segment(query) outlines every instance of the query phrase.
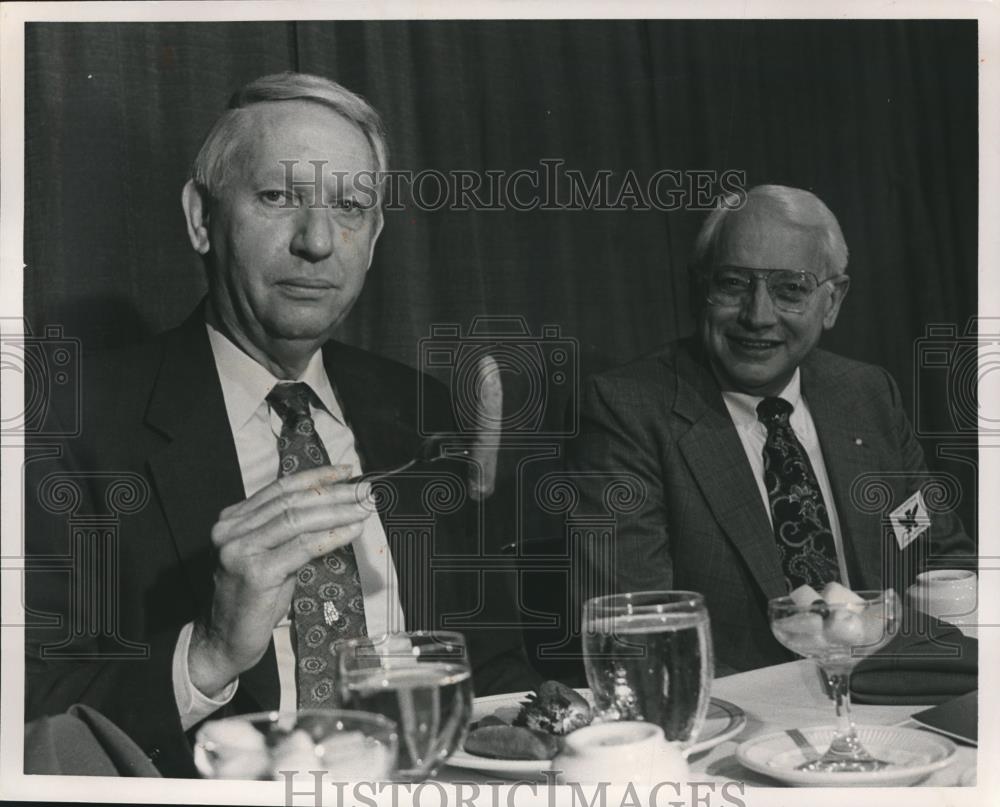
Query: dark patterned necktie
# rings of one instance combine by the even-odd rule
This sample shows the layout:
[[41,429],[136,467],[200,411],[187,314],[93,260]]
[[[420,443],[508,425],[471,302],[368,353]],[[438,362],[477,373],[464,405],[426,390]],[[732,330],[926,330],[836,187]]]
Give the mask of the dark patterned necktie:
[[817,589],[840,578],[835,544],[825,504],[814,472],[806,452],[792,430],[789,419],[794,407],[784,399],[768,396],[757,405],[758,417],[768,430],[763,452],[765,485],[767,490],[775,537],[783,571],[789,592],[803,584],[808,584]]
[[[347,545],[311,562],[299,570],[292,602],[292,610],[296,636],[298,708],[327,706],[334,693],[335,661],[332,646],[337,640],[367,635],[363,599],[357,563],[352,546]],[[306,383],[277,384],[267,396],[267,401],[282,420],[282,430],[278,439],[279,477],[330,463],[327,452],[315,429],[308,404],[320,405],[316,395]]]

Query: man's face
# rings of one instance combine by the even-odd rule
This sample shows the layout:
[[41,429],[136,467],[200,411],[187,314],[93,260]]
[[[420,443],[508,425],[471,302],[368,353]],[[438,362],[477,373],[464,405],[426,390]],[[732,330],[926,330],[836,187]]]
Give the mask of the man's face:
[[289,356],[308,358],[349,312],[361,291],[382,222],[379,208],[359,209],[354,203],[373,204],[373,195],[356,186],[358,173],[375,171],[375,157],[363,132],[332,110],[312,102],[294,101],[260,104],[250,109],[254,117],[227,181],[208,215],[210,290],[218,314],[245,349],[261,351],[269,359],[287,367]]
[[[703,342],[725,389],[761,396],[776,395],[788,384],[798,366],[817,343],[823,330],[833,327],[847,288],[846,275],[839,280],[821,285],[806,303],[805,310],[799,313],[784,312],[774,306],[764,282],[755,280],[748,298],[742,305],[728,306],[705,304],[701,327]],[[794,226],[769,211],[743,209],[731,214],[719,239],[714,257],[714,264],[765,270],[785,269],[813,272],[821,283],[829,277],[815,231]]]

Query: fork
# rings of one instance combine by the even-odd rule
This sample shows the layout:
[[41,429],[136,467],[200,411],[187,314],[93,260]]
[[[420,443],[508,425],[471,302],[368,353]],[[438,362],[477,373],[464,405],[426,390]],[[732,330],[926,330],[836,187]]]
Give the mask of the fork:
[[407,470],[419,462],[434,462],[449,456],[468,456],[470,453],[468,449],[463,449],[460,453],[446,455],[441,450],[444,443],[451,435],[439,434],[431,434],[422,441],[416,456],[404,463],[391,469],[366,472],[346,480],[348,483],[355,484],[365,481],[376,481],[397,475]]

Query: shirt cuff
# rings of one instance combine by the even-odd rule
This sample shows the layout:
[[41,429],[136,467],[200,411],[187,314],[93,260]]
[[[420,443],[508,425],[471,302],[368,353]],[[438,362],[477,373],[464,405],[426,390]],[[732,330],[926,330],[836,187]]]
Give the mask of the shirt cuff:
[[234,696],[238,686],[238,679],[234,680],[223,689],[216,698],[210,698],[203,694],[193,683],[190,678],[188,663],[189,646],[193,631],[193,622],[189,622],[181,629],[174,651],[172,667],[172,677],[174,693],[183,730],[186,731],[203,720],[230,701]]

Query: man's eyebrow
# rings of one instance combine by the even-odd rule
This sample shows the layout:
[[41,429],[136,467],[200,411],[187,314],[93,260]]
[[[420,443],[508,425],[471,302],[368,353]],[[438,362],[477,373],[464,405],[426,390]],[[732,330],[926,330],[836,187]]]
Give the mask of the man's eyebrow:
[[284,165],[278,164],[272,167],[264,168],[257,172],[253,179],[256,185],[278,186],[289,189],[297,188],[309,191],[317,186],[317,179],[321,182],[324,194],[335,196],[355,192],[357,174],[353,172],[326,170],[317,171],[311,164],[307,163],[301,167],[293,164]]

